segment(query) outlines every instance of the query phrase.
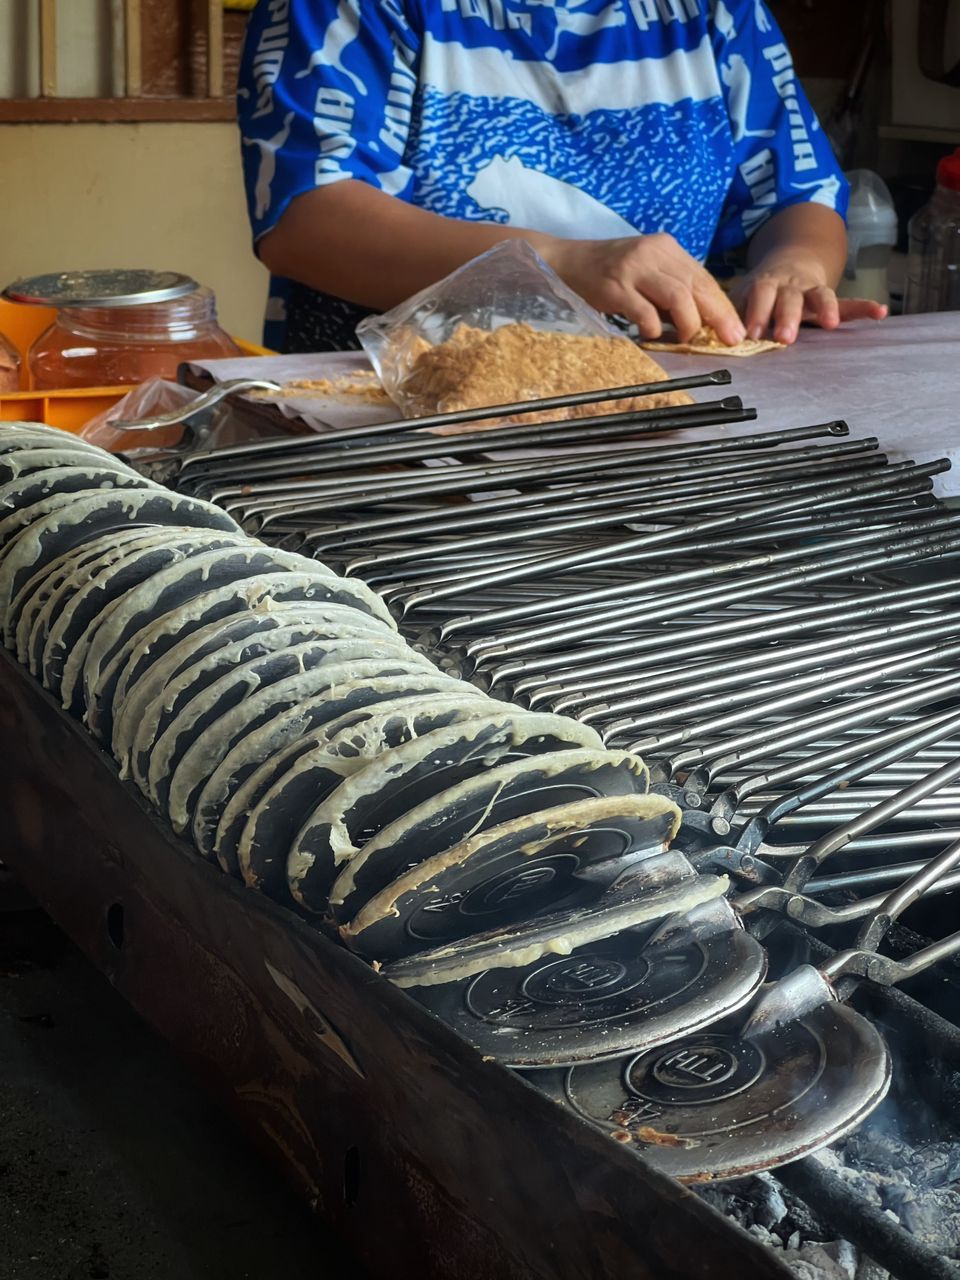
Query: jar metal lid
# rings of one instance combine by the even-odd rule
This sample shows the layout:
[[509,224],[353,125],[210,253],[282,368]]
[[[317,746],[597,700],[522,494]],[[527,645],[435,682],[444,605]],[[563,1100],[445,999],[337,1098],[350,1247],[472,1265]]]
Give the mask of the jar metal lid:
[[127,307],[171,301],[193,292],[199,287],[195,280],[181,273],[133,269],[129,270],[94,270],[45,274],[15,281],[4,289],[2,296],[13,302],[54,307]]

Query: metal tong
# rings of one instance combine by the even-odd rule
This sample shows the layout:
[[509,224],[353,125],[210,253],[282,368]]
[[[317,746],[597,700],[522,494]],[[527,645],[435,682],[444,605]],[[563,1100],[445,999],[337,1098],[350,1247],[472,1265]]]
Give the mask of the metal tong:
[[960,861],[960,841],[957,841],[882,900],[870,920],[861,928],[853,947],[837,954],[820,966],[803,965],[765,989],[753,1007],[742,1032],[744,1038],[756,1038],[779,1026],[803,1018],[819,1007],[834,1002],[846,1002],[863,979],[886,986],[894,985],[916,976],[930,966],[960,951],[960,932],[956,932],[900,961],[880,955],[877,950],[892,925],[905,910],[940,882]]
[[280,385],[270,380],[253,378],[236,378],[222,381],[179,408],[160,414],[132,420],[121,419],[111,422],[110,427],[117,432],[150,432],[187,422],[195,416],[214,407],[229,395],[252,389],[281,390]]

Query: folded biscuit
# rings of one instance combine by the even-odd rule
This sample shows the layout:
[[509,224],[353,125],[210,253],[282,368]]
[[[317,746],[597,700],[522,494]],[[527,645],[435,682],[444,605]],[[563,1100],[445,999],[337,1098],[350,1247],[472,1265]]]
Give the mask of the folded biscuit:
[[771,340],[746,338],[734,345],[727,345],[722,342],[712,328],[704,326],[687,342],[654,341],[640,343],[644,349],[685,354],[718,355],[742,358],[756,355],[767,351],[784,349],[786,344]]

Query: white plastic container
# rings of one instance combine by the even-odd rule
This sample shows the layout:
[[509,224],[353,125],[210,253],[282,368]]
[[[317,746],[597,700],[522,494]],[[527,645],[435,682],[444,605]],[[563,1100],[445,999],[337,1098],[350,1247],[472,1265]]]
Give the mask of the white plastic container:
[[897,218],[892,196],[882,179],[874,172],[867,170],[852,170],[846,175],[851,186],[850,204],[847,216],[848,258],[846,270],[836,292],[841,296],[872,299],[883,304],[889,304],[888,269],[890,253],[897,240],[898,232]]
[[960,148],[939,162],[936,175],[937,185],[931,200],[912,217],[909,224],[909,253],[904,304],[904,312],[912,313],[960,310]]

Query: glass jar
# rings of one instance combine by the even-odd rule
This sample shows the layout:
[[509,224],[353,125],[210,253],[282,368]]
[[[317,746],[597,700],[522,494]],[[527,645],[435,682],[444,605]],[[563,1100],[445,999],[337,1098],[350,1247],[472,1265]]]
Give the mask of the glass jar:
[[156,376],[175,380],[178,365],[185,361],[224,358],[239,355],[239,349],[217,322],[215,295],[208,287],[198,287],[192,292],[171,300],[124,306],[63,306],[54,322],[32,345],[27,358],[33,388],[43,390],[62,388],[138,384]]
[[0,332],[0,394],[20,391],[20,376],[21,362],[19,353],[13,344]]

